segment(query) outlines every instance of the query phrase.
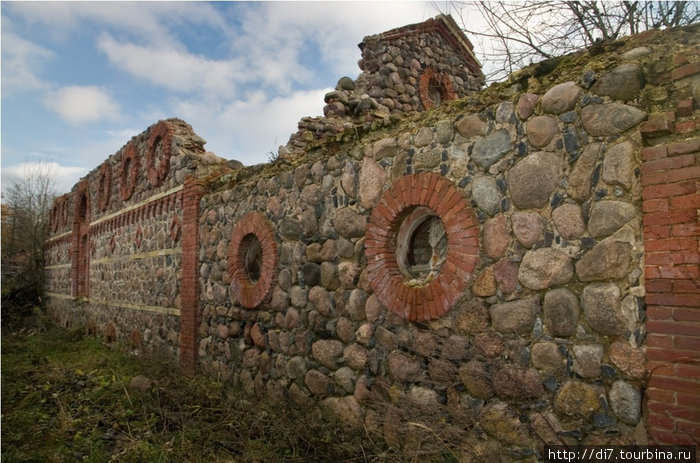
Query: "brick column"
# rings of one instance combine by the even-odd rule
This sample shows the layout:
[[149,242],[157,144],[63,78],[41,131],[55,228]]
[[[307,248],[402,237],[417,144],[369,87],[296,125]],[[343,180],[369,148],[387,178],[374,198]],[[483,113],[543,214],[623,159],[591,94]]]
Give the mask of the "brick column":
[[700,234],[698,215],[700,204],[700,137],[682,140],[676,139],[642,149],[643,225],[645,253],[645,277],[647,316],[647,350],[649,379],[646,392],[646,414],[650,441],[661,444],[697,444],[700,439],[700,283],[698,266],[700,262],[699,244]]
[[196,371],[197,343],[197,332],[199,304],[198,265],[198,230],[200,203],[204,190],[203,186],[198,180],[188,177],[184,182],[183,201],[182,248],[182,278],[180,290],[181,294],[180,353],[180,363],[182,371],[188,374],[192,374]]

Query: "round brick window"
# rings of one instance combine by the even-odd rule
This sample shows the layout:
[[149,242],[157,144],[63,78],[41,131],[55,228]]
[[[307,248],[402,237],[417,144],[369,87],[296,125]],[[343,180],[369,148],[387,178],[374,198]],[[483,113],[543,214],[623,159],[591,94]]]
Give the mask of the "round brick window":
[[131,143],[125,148],[125,153],[121,162],[120,173],[120,197],[125,201],[131,197],[135,189],[137,181],[139,166],[138,158],[134,147]]
[[172,136],[170,128],[166,122],[161,121],[152,128],[148,142],[147,163],[148,177],[151,185],[155,187],[161,185],[163,181],[168,175],[170,167]]
[[402,177],[387,190],[375,206],[368,221],[365,244],[365,253],[370,284],[380,300],[388,309],[399,314],[408,320],[425,321],[440,317],[452,307],[468,284],[475,269],[478,258],[478,223],[464,194],[445,178],[435,173],[420,173]]
[[425,109],[430,109],[436,107],[445,102],[456,99],[456,94],[453,88],[452,83],[449,77],[443,74],[439,73],[432,67],[427,67],[420,76],[419,85],[419,94],[422,102]]
[[248,308],[254,308],[261,304],[269,294],[274,284],[277,272],[278,256],[274,230],[271,224],[261,212],[249,212],[235,226],[232,234],[228,252],[229,272],[231,279],[231,287],[242,306]]

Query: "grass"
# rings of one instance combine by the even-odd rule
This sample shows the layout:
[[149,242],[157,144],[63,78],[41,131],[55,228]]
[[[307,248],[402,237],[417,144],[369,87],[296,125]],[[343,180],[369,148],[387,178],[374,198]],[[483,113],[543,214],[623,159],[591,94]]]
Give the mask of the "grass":
[[[237,391],[212,378],[198,376],[186,377],[179,374],[177,368],[162,361],[135,358],[117,346],[105,346],[98,340],[85,336],[83,329],[68,330],[45,324],[36,323],[2,336],[2,462],[316,462],[354,462],[409,461],[373,442],[366,435],[350,435],[312,416],[279,407],[273,410],[258,404],[254,405]],[[142,374],[153,380],[153,386],[143,393],[130,388],[131,378]]]

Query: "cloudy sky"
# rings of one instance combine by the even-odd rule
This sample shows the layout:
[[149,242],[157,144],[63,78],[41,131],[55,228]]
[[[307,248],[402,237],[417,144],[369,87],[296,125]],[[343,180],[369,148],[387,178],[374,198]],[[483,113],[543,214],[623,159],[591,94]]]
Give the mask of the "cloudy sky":
[[26,162],[54,163],[52,169],[58,180],[58,194],[69,190],[76,181],[160,118],[178,117],[190,123],[197,134],[207,140],[205,148],[226,159],[236,159],[248,165],[266,162],[269,153],[287,142],[300,117],[322,115],[323,96],[344,75],[357,78],[360,53],[357,45],[363,38],[399,26],[420,22],[440,13],[430,2],[211,2],[2,2],[1,120],[2,178],[4,190]]

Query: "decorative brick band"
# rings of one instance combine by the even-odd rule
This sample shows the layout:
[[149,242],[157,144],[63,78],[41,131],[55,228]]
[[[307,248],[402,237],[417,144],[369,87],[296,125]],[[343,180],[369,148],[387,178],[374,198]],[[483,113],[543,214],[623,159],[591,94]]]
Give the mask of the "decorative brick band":
[[125,201],[131,197],[136,187],[139,168],[139,158],[136,154],[136,150],[133,143],[129,143],[126,147],[121,163],[120,170],[120,198]]
[[249,212],[235,225],[231,238],[228,251],[229,273],[231,277],[231,287],[242,306],[248,308],[255,308],[265,300],[273,286],[277,276],[278,254],[274,230],[271,224],[261,212]]
[[180,347],[180,364],[183,371],[190,374],[195,372],[196,367],[198,314],[199,308],[198,286],[199,270],[198,253],[200,201],[204,192],[204,188],[198,180],[186,177],[183,192],[182,254],[182,272],[180,294],[181,298]]
[[[456,188],[451,182],[435,173],[420,173],[405,176],[398,180],[383,195],[372,211],[367,226],[365,248],[370,284],[380,300],[388,309],[399,314],[408,320],[425,321],[440,317],[452,307],[468,284],[478,262],[478,223],[464,193]],[[426,208],[432,211],[442,221],[447,240],[446,256],[437,274],[423,281],[408,280],[399,262],[402,258],[397,255],[398,246],[405,244],[399,242],[405,220],[413,215],[424,217]]]
[[161,121],[152,128],[148,141],[147,164],[148,179],[153,187],[160,186],[169,173],[170,167],[170,161],[172,153],[172,130],[166,121]]
[[427,67],[420,76],[419,85],[419,92],[422,104],[426,110],[438,106],[441,102],[450,101],[456,99],[456,95],[450,78],[446,75],[439,73],[432,67]]

